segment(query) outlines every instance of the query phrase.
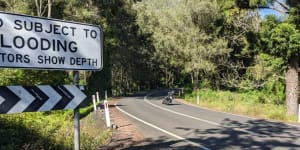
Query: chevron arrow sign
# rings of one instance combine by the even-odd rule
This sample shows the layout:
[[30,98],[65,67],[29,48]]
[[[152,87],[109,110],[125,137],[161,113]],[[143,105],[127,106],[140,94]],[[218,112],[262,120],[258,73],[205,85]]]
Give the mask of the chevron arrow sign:
[[85,100],[86,96],[79,88],[74,85],[53,86],[45,85],[41,85],[39,86],[0,86],[0,114],[8,114],[26,112],[45,111],[65,109],[74,109],[78,107]]

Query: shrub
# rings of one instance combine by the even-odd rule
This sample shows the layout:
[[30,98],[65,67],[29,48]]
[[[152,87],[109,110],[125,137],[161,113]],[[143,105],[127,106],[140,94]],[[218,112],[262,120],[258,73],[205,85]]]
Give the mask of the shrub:
[[[6,115],[8,114],[0,115],[0,150],[31,149],[42,149],[53,150],[60,149],[73,149],[73,131],[74,133],[73,124],[73,110],[57,110],[59,111],[43,112],[39,112],[25,113]],[[95,150],[96,146],[101,146],[110,134],[110,132],[96,127],[94,123],[89,122],[84,126],[89,130],[82,130],[81,133],[81,149],[90,149],[91,145]],[[85,116],[89,117],[90,112],[93,108],[92,105],[85,108],[81,109],[81,116]]]

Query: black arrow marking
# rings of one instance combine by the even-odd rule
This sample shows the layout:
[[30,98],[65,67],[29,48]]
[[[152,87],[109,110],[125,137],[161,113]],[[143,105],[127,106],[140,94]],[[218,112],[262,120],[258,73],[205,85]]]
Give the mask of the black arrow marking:
[[5,100],[0,106],[0,114],[5,114],[15,105],[19,102],[21,98],[20,98],[6,87],[5,86],[1,86],[0,89],[0,94]]
[[34,98],[35,96],[35,100],[23,111],[26,112],[31,112],[36,111],[50,98],[47,95],[36,86],[23,86],[25,90],[26,89]]
[[66,105],[68,105],[69,102],[72,101],[73,97],[74,99],[74,95],[72,95],[64,86],[52,86],[53,89],[62,96],[62,99],[53,107],[53,111],[54,110],[64,109]]

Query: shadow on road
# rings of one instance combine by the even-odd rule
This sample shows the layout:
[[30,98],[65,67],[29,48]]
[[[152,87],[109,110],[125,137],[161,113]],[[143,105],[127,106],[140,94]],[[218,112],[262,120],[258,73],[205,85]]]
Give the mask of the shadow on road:
[[180,105],[182,104],[176,103],[170,103],[172,104],[167,104],[167,106]]
[[[123,149],[125,150],[184,150],[182,149],[191,150],[199,150],[199,147],[191,146],[184,144],[184,142],[181,140],[171,140],[167,137],[166,136],[162,136],[157,139],[148,138],[141,141],[137,143],[134,144],[139,146],[132,146],[128,148]],[[181,144],[182,142],[183,144]]]
[[[237,121],[233,120],[227,118],[223,120],[222,125],[227,127],[217,127],[204,130],[195,128],[177,127],[174,129],[179,130],[186,132],[183,136],[188,137],[187,140],[200,144],[210,149],[258,149],[269,150],[277,148],[293,150],[300,150],[300,128],[287,125],[283,123],[273,122],[268,121],[264,120],[251,120],[245,123],[241,123]],[[171,140],[167,137],[160,137],[157,139],[146,139],[127,148],[125,150],[150,149],[148,150],[157,149],[198,149],[200,148],[181,144],[185,142],[178,140]]]

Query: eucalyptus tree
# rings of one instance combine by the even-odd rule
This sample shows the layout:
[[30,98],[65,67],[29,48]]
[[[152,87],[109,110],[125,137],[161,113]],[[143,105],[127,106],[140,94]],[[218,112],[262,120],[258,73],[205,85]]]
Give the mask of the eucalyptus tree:
[[247,75],[248,66],[253,65],[255,60],[255,54],[251,50],[252,48],[250,43],[253,42],[246,39],[256,39],[256,34],[252,34],[258,32],[260,23],[259,14],[257,8],[257,4],[263,4],[265,0],[217,0],[218,4],[219,4],[222,16],[218,23],[221,25],[217,29],[219,30],[218,35],[225,38],[228,42],[228,47],[232,49],[230,53],[229,61],[223,64],[219,69],[220,70],[218,74],[214,75],[215,81],[218,82],[214,84],[217,88],[222,87],[239,90],[251,89],[255,89],[254,83],[256,82],[248,78]]
[[164,72],[164,76],[159,80],[164,81],[165,86],[169,84],[173,77],[172,66],[178,66],[179,63],[183,63],[173,55],[177,55],[176,50],[178,50],[179,42],[177,46],[175,39],[176,40],[180,40],[175,36],[174,31],[177,33],[181,32],[181,30],[174,29],[174,27],[178,21],[175,16],[177,15],[174,10],[179,8],[180,0],[172,0],[160,1],[158,0],[154,1],[150,1],[146,0],[146,1],[139,2],[135,4],[135,8],[137,11],[137,22],[140,27],[140,31],[144,34],[148,34],[152,35],[152,39],[154,47],[155,47],[155,51],[152,56],[152,60],[158,64],[158,68]]
[[218,26],[216,26],[216,22],[221,18],[219,7],[215,1],[208,1],[200,0],[202,1],[191,0],[187,1],[183,0],[171,0],[161,1],[157,0],[153,1],[145,0],[136,4],[136,9],[138,13],[138,23],[141,27],[142,32],[152,34],[152,36],[156,50],[154,57],[163,64],[161,69],[165,69],[167,73],[170,67],[185,68],[178,71],[191,74],[191,80],[194,84],[194,88],[195,90],[198,86],[199,77],[205,78],[206,75],[216,72],[218,63],[216,62],[217,58],[227,57],[231,49],[227,48],[227,41],[223,38],[219,37],[216,33],[218,30]]
[[290,0],[285,3],[283,1],[275,0],[270,0],[269,3],[276,3],[281,6],[281,10],[275,7],[270,8],[283,13],[289,13],[289,18],[283,22],[277,21],[276,22],[274,18],[270,17],[262,24],[262,29],[260,32],[261,39],[260,42],[263,51],[270,54],[274,56],[283,58],[287,63],[288,67],[285,75],[286,89],[285,89],[287,113],[290,115],[297,115],[298,111],[298,76],[299,62],[300,42],[299,19],[300,17],[298,13],[300,9],[299,4],[300,2],[294,0]]
[[[259,25],[260,21],[256,22],[258,28],[249,28],[250,30],[246,30],[245,34],[235,34],[241,32],[243,28],[231,28],[239,30],[232,30],[234,34],[229,34],[231,38],[230,43],[233,43],[232,47],[238,46],[236,50],[234,47],[234,51],[242,49],[242,51],[235,54],[242,54],[245,52],[254,56],[262,53],[266,53],[275,58],[279,58],[286,61],[287,66],[285,77],[286,88],[285,89],[287,112],[290,115],[296,115],[298,108],[298,73],[299,41],[299,25],[300,17],[299,1],[295,0],[227,0],[217,0],[222,3],[222,7],[225,11],[226,18],[233,18],[229,20],[233,25],[237,24],[239,20],[231,14],[238,14],[246,10],[250,10],[250,12],[255,12],[259,8],[265,8],[272,9],[282,14],[289,15],[287,20],[280,20],[273,17],[269,17]],[[239,38],[233,38],[237,35],[243,35]],[[248,15],[244,15],[245,17],[250,16]],[[248,27],[243,25],[242,27]],[[247,36],[251,34],[251,37]],[[255,44],[259,44],[256,47]]]

